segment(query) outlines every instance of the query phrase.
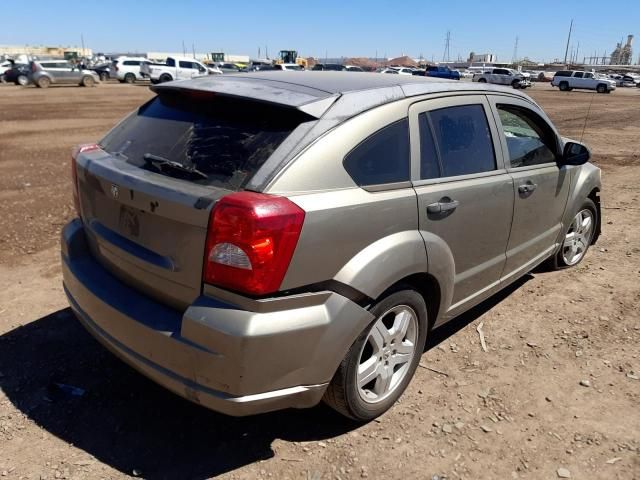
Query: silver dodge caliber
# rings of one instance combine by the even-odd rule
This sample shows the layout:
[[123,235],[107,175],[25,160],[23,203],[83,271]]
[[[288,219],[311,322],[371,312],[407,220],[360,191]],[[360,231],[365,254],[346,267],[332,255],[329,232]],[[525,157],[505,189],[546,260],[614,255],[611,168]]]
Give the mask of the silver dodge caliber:
[[245,415],[291,407],[312,407],[322,400],[346,416],[363,422],[384,413],[400,397],[414,374],[430,331],[484,300],[543,262],[557,269],[577,265],[600,233],[600,170],[588,162],[591,153],[585,146],[561,137],[540,107],[525,94],[496,86],[405,76],[334,72],[264,72],[166,83],[152,88],[157,95],[124,119],[97,144],[77,146],[72,157],[74,195],[78,216],[63,229],[61,243],[65,290],[77,319],[111,351],[145,375],[188,400],[229,415]]

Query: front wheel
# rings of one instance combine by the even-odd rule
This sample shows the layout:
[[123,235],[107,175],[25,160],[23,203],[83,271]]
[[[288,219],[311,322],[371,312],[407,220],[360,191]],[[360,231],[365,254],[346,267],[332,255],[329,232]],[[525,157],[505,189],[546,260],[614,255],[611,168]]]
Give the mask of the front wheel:
[[596,89],[598,93],[607,93],[607,86],[603,84],[599,84]]
[[520,87],[520,82],[517,80],[513,80],[511,84],[511,86],[515,89],[519,89]]
[[28,77],[25,75],[19,75],[16,80],[16,84],[22,86],[26,86],[29,82]]
[[555,258],[555,269],[561,269],[577,265],[584,257],[593,240],[596,230],[598,220],[596,206],[592,200],[587,198],[572,220],[565,234],[562,245]]
[[168,82],[173,80],[170,74],[162,74],[159,79],[160,84],[161,83]]
[[376,318],[358,337],[341,363],[328,388],[323,399],[327,404],[342,414],[357,421],[368,421],[381,415],[393,405],[406,389],[419,363],[425,343],[428,323],[425,300],[419,293],[411,289],[395,291],[384,297],[370,310]]
[[134,74],[132,73],[127,73],[124,77],[124,82],[128,84],[132,84],[135,83],[136,78]]
[[478,80],[478,83],[485,83],[487,82],[486,79],[482,78]]
[[109,74],[105,72],[101,72],[100,75],[100,79],[102,82],[106,82],[109,78]]
[[39,78],[36,84],[39,88],[47,88],[50,86],[51,82],[51,81],[48,77],[44,77],[44,76]]

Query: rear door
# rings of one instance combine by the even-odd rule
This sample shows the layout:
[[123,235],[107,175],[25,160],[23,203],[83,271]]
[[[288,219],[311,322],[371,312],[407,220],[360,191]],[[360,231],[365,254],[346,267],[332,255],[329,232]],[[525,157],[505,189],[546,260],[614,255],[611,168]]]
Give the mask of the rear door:
[[566,167],[559,168],[556,161],[560,153],[560,143],[556,132],[542,111],[529,102],[506,96],[491,95],[489,97],[501,134],[502,147],[508,172],[513,179],[515,200],[513,223],[507,249],[507,259],[503,275],[505,279],[525,272],[550,255],[558,246],[557,242],[562,226],[562,219],[567,202],[570,185],[570,174]]
[[457,97],[429,100],[413,104],[410,108],[412,155],[414,186],[418,196],[419,223],[429,251],[429,244],[435,242],[450,250],[455,264],[455,283],[452,304],[447,313],[451,316],[486,297],[498,284],[505,262],[505,252],[509,236],[513,210],[513,181],[504,168],[498,134],[486,96],[466,95]]
[[210,210],[221,196],[241,189],[287,136],[309,117],[296,110],[273,107],[265,104],[226,98],[212,94],[167,91],[145,104],[112,130],[100,143],[101,149],[81,154],[77,159],[77,166],[81,214],[92,253],[105,268],[124,282],[166,304],[183,309],[200,295],[204,249]]

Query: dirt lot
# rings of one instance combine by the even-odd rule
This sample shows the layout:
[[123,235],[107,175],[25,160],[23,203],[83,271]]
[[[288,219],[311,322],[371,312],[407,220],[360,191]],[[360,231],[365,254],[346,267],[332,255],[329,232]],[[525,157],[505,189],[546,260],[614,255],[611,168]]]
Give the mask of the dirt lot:
[[[73,215],[69,187],[70,151],[72,144],[99,139],[120,117],[152,95],[146,87],[109,84],[90,89],[63,87],[45,90],[0,85],[0,474],[2,479],[115,478],[138,476],[149,478],[283,478],[312,480],[345,478],[552,479],[568,473],[575,479],[640,479],[640,313],[640,89],[619,90],[610,95],[558,91],[537,84],[530,93],[543,106],[564,135],[580,138],[589,104],[592,109],[584,135],[603,171],[604,236],[579,267],[561,272],[530,274],[507,291],[432,334],[421,363],[443,374],[421,367],[402,401],[380,419],[363,426],[348,422],[324,406],[305,411],[289,411],[241,419],[228,418],[195,406],[154,385],[111,356],[74,321],[62,292],[57,247],[59,229]],[[50,388],[56,382],[82,387],[84,394],[76,396]],[[489,351],[481,350],[476,328],[482,322]]]

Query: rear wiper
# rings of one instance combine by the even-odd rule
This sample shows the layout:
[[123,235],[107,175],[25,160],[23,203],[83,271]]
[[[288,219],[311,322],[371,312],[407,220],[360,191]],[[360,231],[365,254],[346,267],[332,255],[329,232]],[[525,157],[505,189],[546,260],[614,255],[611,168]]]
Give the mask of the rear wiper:
[[206,174],[198,170],[192,166],[187,166],[179,162],[170,160],[159,156],[148,153],[143,154],[144,163],[150,164],[157,169],[164,173],[169,173],[165,170],[173,170],[184,173],[204,179],[209,178]]

